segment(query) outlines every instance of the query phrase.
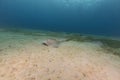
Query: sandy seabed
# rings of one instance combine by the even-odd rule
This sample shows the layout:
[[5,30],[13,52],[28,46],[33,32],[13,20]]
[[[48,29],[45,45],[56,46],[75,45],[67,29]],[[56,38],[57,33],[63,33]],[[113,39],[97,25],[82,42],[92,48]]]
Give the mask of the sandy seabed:
[[21,35],[20,33],[20,35],[12,33],[5,32],[1,32],[0,35],[0,80],[120,80],[120,57],[112,54],[110,54],[107,52],[102,48],[101,48],[100,44],[98,44],[87,42],[80,42],[70,41],[62,43],[58,48],[56,48],[45,46],[41,44],[43,40],[44,40],[50,37],[37,37]]

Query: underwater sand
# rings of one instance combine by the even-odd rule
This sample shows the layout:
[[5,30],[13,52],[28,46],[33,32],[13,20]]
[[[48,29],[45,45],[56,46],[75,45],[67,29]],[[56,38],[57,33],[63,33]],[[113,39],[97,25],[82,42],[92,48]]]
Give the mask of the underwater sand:
[[[120,57],[119,55],[120,51],[120,47],[114,48],[106,47],[102,42],[98,41],[84,40],[86,41],[77,41],[80,39],[75,40],[75,39],[65,42],[61,43],[58,48],[55,48],[50,46],[46,46],[42,45],[42,42],[47,39],[52,38],[58,39],[61,40],[65,38],[68,34],[62,33],[55,33],[57,34],[50,32],[34,32],[16,31],[0,29],[0,80],[120,80]],[[117,51],[117,55],[113,53],[113,52]],[[112,49],[114,50],[109,50]]]

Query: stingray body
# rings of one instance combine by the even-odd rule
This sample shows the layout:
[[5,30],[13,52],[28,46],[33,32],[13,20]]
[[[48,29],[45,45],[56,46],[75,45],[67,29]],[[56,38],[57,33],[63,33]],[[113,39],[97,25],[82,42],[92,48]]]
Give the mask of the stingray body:
[[55,48],[58,48],[60,43],[67,41],[69,40],[60,40],[52,39],[48,39],[42,43],[43,45],[47,46],[51,46]]

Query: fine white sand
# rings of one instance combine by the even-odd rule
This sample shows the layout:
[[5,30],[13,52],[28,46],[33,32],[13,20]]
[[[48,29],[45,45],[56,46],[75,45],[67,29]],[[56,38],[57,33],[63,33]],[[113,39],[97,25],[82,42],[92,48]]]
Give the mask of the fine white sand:
[[58,48],[48,47],[41,44],[43,40],[44,40],[48,38],[53,38],[49,36],[44,36],[40,37],[27,35],[10,33],[11,32],[0,32],[0,80],[120,80],[120,57],[116,56],[106,52],[105,50],[101,48],[101,43],[92,42],[80,42],[70,41],[62,43]]

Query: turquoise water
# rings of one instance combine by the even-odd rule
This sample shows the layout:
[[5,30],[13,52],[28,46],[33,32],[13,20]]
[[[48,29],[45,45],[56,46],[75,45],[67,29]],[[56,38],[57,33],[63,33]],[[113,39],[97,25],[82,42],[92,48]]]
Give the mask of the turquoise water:
[[0,0],[0,27],[6,26],[10,28],[18,27],[21,28],[35,29],[52,31],[59,32],[70,32],[75,33],[88,34],[105,36],[120,37],[120,4],[119,6],[120,1],[118,0],[75,0],[29,0],[15,0],[17,1],[11,0]]

